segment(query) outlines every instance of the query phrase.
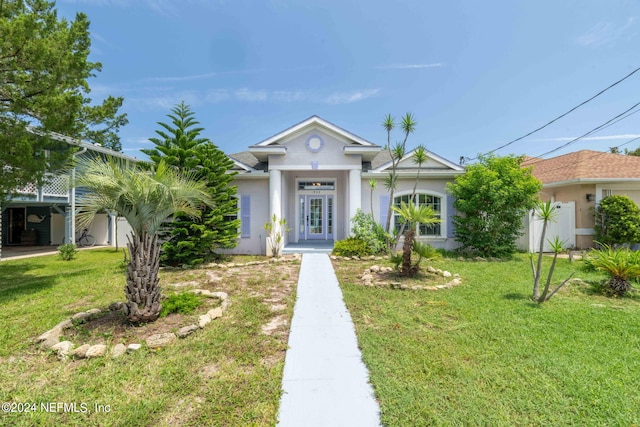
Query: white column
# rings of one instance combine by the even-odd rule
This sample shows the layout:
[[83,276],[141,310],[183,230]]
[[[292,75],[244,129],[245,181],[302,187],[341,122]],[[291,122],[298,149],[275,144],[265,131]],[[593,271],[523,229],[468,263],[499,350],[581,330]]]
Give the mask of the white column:
[[349,170],[349,217],[347,220],[348,224],[347,228],[348,232],[347,234],[350,235],[351,225],[351,219],[357,214],[357,210],[361,208],[361,202],[362,198],[361,189],[361,170],[357,169]]
[[269,171],[270,211],[270,219],[275,214],[278,220],[282,218],[282,200],[281,196],[282,188],[282,172],[279,170],[271,170]]

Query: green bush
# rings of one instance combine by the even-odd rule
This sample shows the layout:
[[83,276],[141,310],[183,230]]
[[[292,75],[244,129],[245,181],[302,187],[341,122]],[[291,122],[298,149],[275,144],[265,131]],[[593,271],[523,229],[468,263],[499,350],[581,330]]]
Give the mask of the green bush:
[[76,245],[72,243],[67,243],[61,245],[57,247],[58,253],[61,259],[67,261],[74,259],[78,251]]
[[602,249],[594,249],[590,251],[584,261],[586,268],[603,272],[609,276],[609,280],[604,285],[605,293],[613,295],[621,296],[631,289],[630,281],[640,279],[640,252],[622,248],[615,249],[608,245],[602,243]]
[[346,239],[335,242],[332,254],[339,256],[347,256],[345,257],[354,256],[365,256],[373,254],[368,244],[365,240],[354,237],[349,237]]
[[193,293],[180,293],[178,294],[174,294],[170,296],[162,302],[162,309],[160,315],[162,317],[172,313],[187,314],[192,314],[195,310],[197,308],[203,304],[203,297]]
[[595,238],[598,242],[608,245],[640,242],[640,210],[633,200],[626,196],[620,195],[612,195],[604,198],[597,207],[595,216],[596,220],[595,228],[596,234]]
[[350,220],[353,224],[352,233],[354,237],[365,241],[368,245],[372,254],[384,252],[386,248],[387,237],[383,227],[374,220],[373,216],[358,209],[357,214]]

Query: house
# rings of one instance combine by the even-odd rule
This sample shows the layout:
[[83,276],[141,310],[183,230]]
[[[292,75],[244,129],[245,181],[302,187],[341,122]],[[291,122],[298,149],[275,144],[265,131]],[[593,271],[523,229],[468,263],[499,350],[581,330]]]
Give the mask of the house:
[[[640,205],[640,157],[588,150],[582,150],[548,159],[528,158],[523,163],[523,167],[533,167],[533,175],[544,184],[540,194],[542,200],[557,202],[562,206],[561,211],[566,207],[560,219],[567,226],[559,226],[559,229],[573,239],[574,247],[578,249],[586,249],[594,246],[593,236],[595,223],[594,214],[595,208],[602,199],[610,195],[626,195]],[[567,213],[573,208],[575,212]]]
[[[76,170],[72,170],[71,174],[47,174],[45,184],[41,186],[31,184],[17,190],[15,195],[2,205],[0,220],[1,239],[0,247],[20,246],[56,245],[76,241],[75,206],[76,197],[84,191],[80,188],[70,188],[70,182]],[[94,236],[98,245],[115,245],[116,239],[126,243],[125,235],[128,230],[128,224],[121,218],[116,218],[115,213],[104,213],[96,217],[89,227],[89,233]],[[66,149],[75,150],[73,157],[90,156],[114,157],[135,163],[137,159],[106,148],[57,134],[50,134],[50,137],[66,144]],[[36,135],[37,131],[29,129]]]
[[[285,245],[313,240],[334,241],[349,237],[351,228],[350,220],[360,208],[365,212],[372,212],[376,221],[385,225],[390,201],[384,182],[391,169],[391,157],[387,150],[317,116],[313,116],[240,152],[229,156],[234,161],[235,179],[239,201],[241,225],[239,242],[233,253],[260,254],[266,251],[266,232],[263,225],[274,216],[287,221],[287,229],[283,230]],[[420,178],[417,189],[419,203],[431,206],[442,217],[442,222],[433,227],[421,226],[418,231],[419,238],[439,248],[456,248],[451,217],[454,212],[452,198],[446,191],[446,185],[462,172],[464,168],[428,151],[429,160],[419,168],[409,153],[398,164],[398,184],[393,201],[397,204],[402,200],[408,200],[419,172]],[[375,188],[371,188],[370,181],[376,182]]]

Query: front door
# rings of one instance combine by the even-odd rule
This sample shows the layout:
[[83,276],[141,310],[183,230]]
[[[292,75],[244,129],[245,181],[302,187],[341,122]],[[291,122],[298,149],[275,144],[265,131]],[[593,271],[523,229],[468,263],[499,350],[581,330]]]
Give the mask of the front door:
[[333,196],[300,195],[300,239],[307,240],[317,239],[328,240],[333,239]]

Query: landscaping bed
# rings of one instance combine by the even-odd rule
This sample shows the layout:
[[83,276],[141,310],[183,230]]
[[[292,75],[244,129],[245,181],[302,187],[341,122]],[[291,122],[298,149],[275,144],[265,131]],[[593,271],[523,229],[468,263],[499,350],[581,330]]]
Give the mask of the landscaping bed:
[[21,426],[42,425],[112,425],[116,426],[179,425],[271,426],[276,422],[285,354],[300,261],[246,265],[264,260],[256,257],[236,257],[225,260],[225,267],[211,266],[199,269],[165,269],[161,271],[161,284],[165,294],[185,292],[195,288],[226,293],[230,303],[223,315],[185,338],[157,350],[143,344],[140,350],[114,358],[79,359],[71,357],[60,360],[54,352],[41,349],[36,343],[36,337],[63,320],[79,312],[95,308],[102,309],[101,313],[65,332],[64,339],[74,339],[91,344],[103,343],[109,349],[118,343],[127,344],[140,341],[152,333],[175,332],[181,326],[196,321],[198,316],[220,303],[214,298],[190,314],[170,314],[153,323],[134,327],[128,324],[117,311],[109,311],[109,305],[124,298],[123,255],[110,249],[79,252],[76,260],[68,262],[50,256],[3,262],[0,266],[0,277],[12,279],[0,281],[0,323],[0,401],[17,403],[36,403],[35,411],[0,414],[0,424]]

